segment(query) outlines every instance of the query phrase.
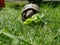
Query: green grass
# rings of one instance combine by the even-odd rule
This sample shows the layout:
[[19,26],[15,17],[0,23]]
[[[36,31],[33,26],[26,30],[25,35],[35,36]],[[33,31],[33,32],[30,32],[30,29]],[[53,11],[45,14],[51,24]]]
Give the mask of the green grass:
[[[11,5],[12,5],[10,2],[10,4],[6,2],[6,7],[1,10],[0,11],[0,45],[60,45],[60,3],[50,3],[52,2],[48,3],[50,2],[42,3],[40,6],[40,12],[44,14],[44,16],[43,21],[47,23],[48,24],[42,25],[22,25],[20,15],[21,17],[21,9],[17,10],[12,7],[9,7],[8,4]],[[22,5],[21,8],[24,6],[21,4],[19,5]]]

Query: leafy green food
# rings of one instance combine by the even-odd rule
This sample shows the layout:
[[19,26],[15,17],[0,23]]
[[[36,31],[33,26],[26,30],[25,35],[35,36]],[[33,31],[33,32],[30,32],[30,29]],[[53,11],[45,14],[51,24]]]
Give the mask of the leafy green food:
[[38,14],[34,14],[31,18],[25,19],[27,20],[22,23],[25,24],[34,24],[32,23],[36,24],[41,21],[42,21],[42,19],[43,15],[39,13],[36,13]]

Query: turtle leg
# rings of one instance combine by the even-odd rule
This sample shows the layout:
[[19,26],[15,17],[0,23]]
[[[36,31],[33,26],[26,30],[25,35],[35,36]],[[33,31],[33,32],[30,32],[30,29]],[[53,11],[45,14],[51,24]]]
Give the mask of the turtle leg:
[[34,11],[32,10],[28,10],[26,13],[26,17],[29,18],[34,14]]

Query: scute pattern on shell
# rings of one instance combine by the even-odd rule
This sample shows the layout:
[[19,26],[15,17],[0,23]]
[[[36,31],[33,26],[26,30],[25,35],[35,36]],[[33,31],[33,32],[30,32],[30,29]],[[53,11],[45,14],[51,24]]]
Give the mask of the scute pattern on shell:
[[22,12],[27,11],[25,10],[31,9],[35,10],[39,12],[39,6],[35,4],[28,4],[24,6],[22,10]]

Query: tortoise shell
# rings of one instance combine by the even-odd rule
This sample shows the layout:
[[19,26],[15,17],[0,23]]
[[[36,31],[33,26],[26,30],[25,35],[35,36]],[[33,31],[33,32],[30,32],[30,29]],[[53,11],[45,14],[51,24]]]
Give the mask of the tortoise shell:
[[27,10],[32,9],[39,12],[39,6],[35,4],[28,4],[24,6],[22,10],[22,12],[23,12]]

